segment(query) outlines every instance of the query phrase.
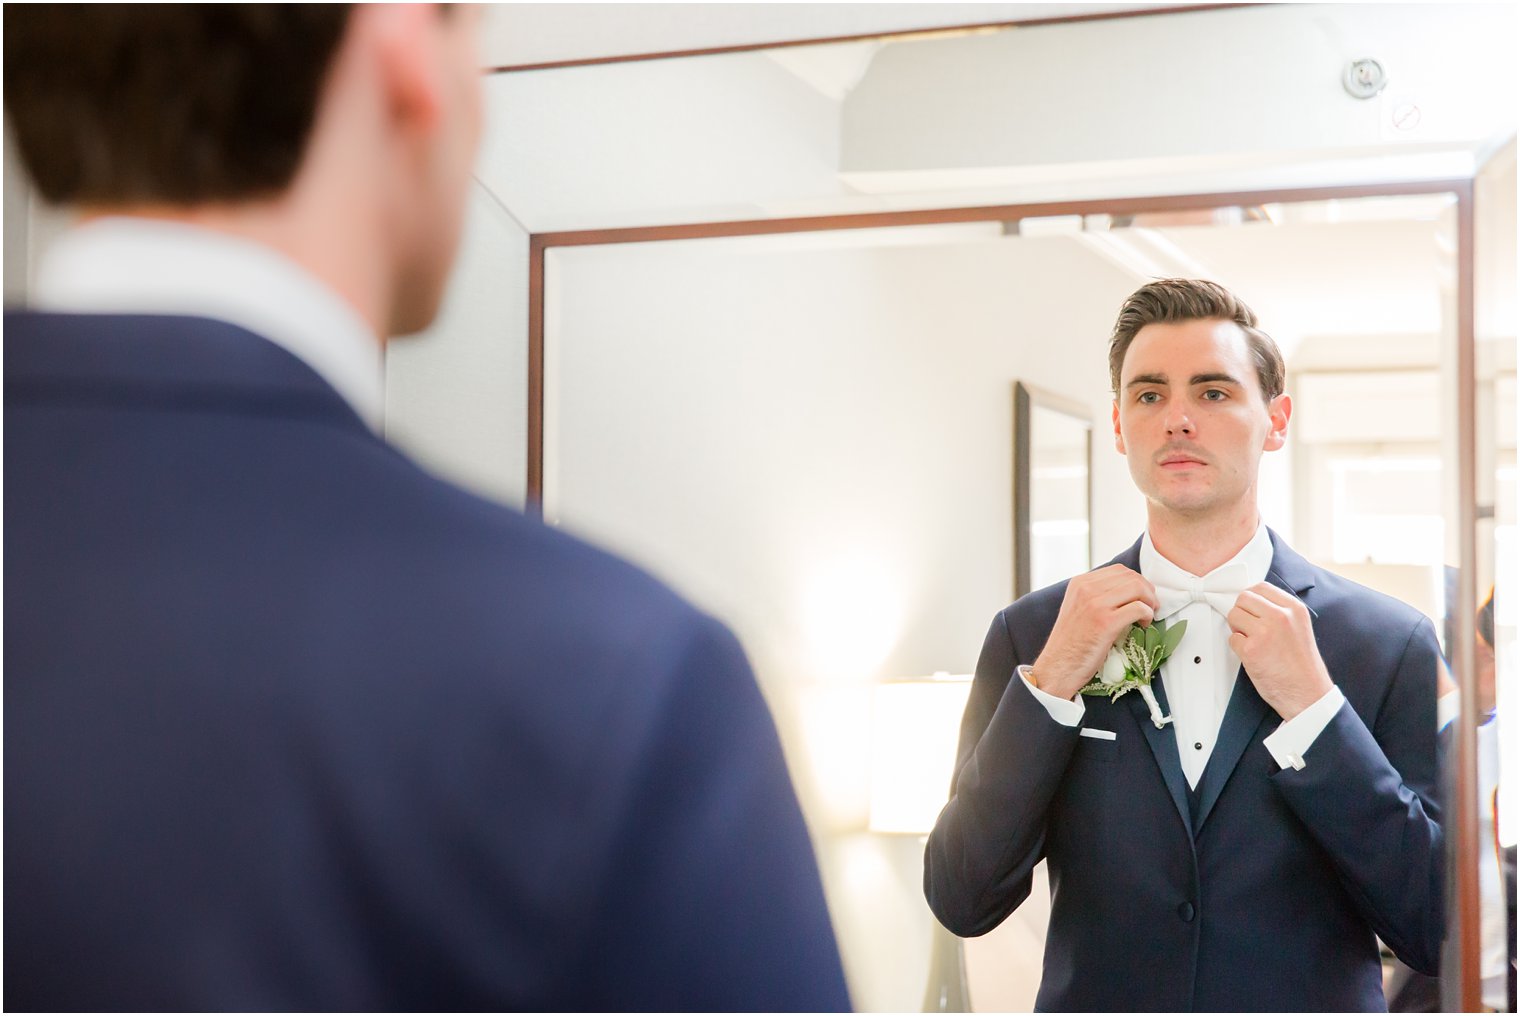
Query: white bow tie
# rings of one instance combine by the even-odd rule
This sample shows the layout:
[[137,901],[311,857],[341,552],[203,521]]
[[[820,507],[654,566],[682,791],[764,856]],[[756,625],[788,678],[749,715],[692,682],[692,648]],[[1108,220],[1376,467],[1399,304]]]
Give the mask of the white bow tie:
[[1243,562],[1235,562],[1218,569],[1201,579],[1178,570],[1167,569],[1172,573],[1158,577],[1154,584],[1161,608],[1155,613],[1158,620],[1167,618],[1192,603],[1206,603],[1223,618],[1233,609],[1241,592],[1251,584]]

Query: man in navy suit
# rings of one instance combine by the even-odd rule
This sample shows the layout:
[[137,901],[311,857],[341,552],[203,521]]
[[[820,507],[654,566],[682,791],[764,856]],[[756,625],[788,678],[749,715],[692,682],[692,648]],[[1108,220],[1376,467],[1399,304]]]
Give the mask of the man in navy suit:
[[435,313],[458,238],[480,119],[473,10],[430,7],[5,8],[5,101],[23,154],[43,194],[81,207],[84,224],[58,242],[35,281],[40,313],[7,314],[5,325],[5,1001],[9,1009],[839,1010],[849,1004],[813,854],[768,711],[731,633],[631,566],[432,477],[380,438],[382,338],[423,328]]
[[[1410,607],[1310,565],[1261,523],[1257,508],[1258,459],[1283,445],[1291,412],[1281,355],[1244,303],[1215,283],[1161,279],[1132,294],[1118,318],[1109,350],[1115,441],[1148,505],[1143,538],[1106,566],[1028,595],[996,615],[985,642],[963,724],[954,788],[925,849],[925,892],[935,915],[953,932],[970,937],[990,931],[1029,895],[1033,866],[1048,860],[1051,914],[1037,1007],[1043,1010],[1383,1010],[1378,937],[1417,970],[1433,970],[1442,938],[1442,840],[1437,796],[1436,707],[1439,650],[1431,623]],[[1157,710],[1132,690],[1115,699],[1080,695],[1125,631],[1158,621],[1188,626],[1152,684]]]

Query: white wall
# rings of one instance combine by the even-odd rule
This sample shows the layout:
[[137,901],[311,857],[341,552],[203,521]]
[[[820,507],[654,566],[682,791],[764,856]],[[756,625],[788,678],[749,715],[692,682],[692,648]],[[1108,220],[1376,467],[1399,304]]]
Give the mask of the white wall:
[[476,184],[471,191],[464,239],[439,318],[427,332],[390,341],[386,352],[385,431],[388,438],[443,476],[484,495],[521,507],[526,491],[527,350],[527,295],[528,235],[483,186]]
[[841,247],[819,238],[696,241],[560,250],[551,257],[550,512],[568,528],[641,562],[737,629],[775,710],[820,852],[856,1004],[864,1009],[914,1010],[922,999],[931,919],[920,894],[920,847],[864,832],[867,687],[881,678],[972,671],[991,615],[1011,601],[1012,381],[1020,379],[1089,404],[1096,427],[1094,501],[1099,562],[1128,545],[1144,525],[1140,502],[1109,436],[1106,334],[1133,281],[1064,237],[991,238],[916,245]]
[[[1118,500],[1130,486],[1109,434],[1105,339],[1131,281],[1062,238],[1009,238],[952,243],[834,250],[781,240],[693,241],[560,250],[550,257],[555,293],[574,294],[552,304],[550,412],[556,434],[550,507],[567,528],[591,534],[641,557],[715,611],[750,624],[757,645],[806,646],[811,636],[802,613],[809,574],[823,578],[831,560],[882,575],[873,592],[900,621],[878,665],[883,675],[969,670],[990,614],[1011,599],[1011,384],[1017,378],[1088,403],[1097,427],[1096,538],[1105,559],[1137,536],[1135,502]],[[828,653],[775,649],[785,674],[828,678]],[[753,600],[757,589],[773,598],[762,610]]]
[[36,192],[20,159],[20,153],[13,140],[7,116],[4,133],[4,302],[6,307],[25,306],[41,258],[54,239],[68,227],[73,217],[71,211],[46,204]]
[[7,118],[3,134],[4,210],[4,302],[6,306],[20,305],[25,301],[27,290],[28,261],[24,254],[28,240],[27,220],[31,189],[20,163]]

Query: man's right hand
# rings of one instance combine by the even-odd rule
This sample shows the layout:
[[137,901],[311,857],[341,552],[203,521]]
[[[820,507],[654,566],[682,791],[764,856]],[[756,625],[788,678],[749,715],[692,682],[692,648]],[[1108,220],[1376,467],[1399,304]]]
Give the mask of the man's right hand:
[[1055,623],[1044,648],[1032,667],[1037,687],[1054,696],[1070,700],[1095,676],[1115,642],[1134,624],[1149,626],[1159,605],[1152,583],[1125,565],[1114,564],[1070,579]]

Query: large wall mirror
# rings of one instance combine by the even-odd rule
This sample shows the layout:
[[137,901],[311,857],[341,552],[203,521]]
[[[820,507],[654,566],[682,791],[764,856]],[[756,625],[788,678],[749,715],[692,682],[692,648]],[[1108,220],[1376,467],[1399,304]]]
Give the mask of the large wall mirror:
[[[1315,562],[1408,601],[1437,621],[1455,674],[1476,690],[1477,607],[1494,587],[1498,705],[1514,701],[1515,476],[1514,93],[1504,76],[1515,11],[1480,5],[1261,5],[492,74],[480,182],[455,293],[435,341],[392,350],[388,427],[438,468],[642,563],[738,631],[774,710],[813,833],[855,1000],[866,1010],[916,1009],[925,995],[933,923],[921,896],[921,840],[871,832],[872,690],[883,683],[971,671],[989,619],[1025,587],[1010,564],[1027,559],[1031,588],[1108,559],[1139,535],[1145,509],[1112,445],[1104,343],[1122,298],[1151,277],[1211,277],[1242,293],[1286,351],[1296,412],[1287,449],[1264,458],[1260,505],[1266,522]],[[1036,896],[989,936],[965,943],[972,1007],[1028,1009],[1038,978],[1045,916]],[[1478,964],[1479,788],[1471,782],[1452,899],[1468,899],[1453,947]],[[1032,445],[1027,484],[1015,484],[1014,380],[1060,397],[1062,413],[1031,416],[1027,432],[1061,434],[1045,454]],[[1372,54],[1391,72],[1383,95],[1354,99],[1339,83],[1348,62]],[[1023,488],[1051,556],[1016,552],[1015,500]],[[1076,434],[1094,432],[1086,474],[1086,533],[1078,536]],[[1480,746],[1474,735],[1462,763],[1475,780]]]

